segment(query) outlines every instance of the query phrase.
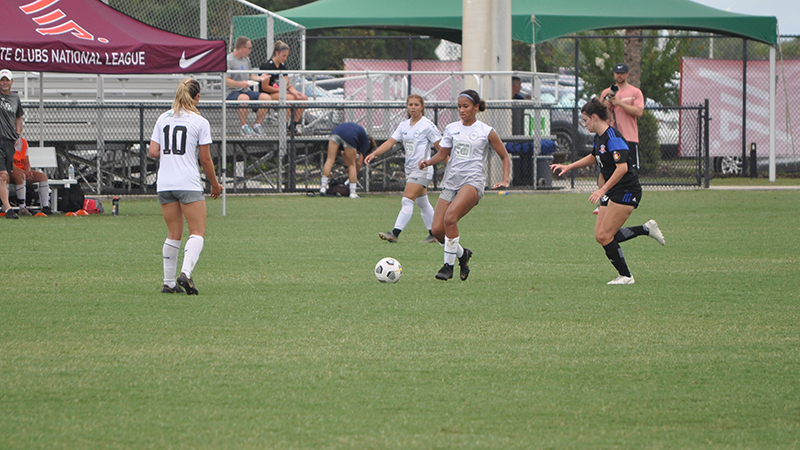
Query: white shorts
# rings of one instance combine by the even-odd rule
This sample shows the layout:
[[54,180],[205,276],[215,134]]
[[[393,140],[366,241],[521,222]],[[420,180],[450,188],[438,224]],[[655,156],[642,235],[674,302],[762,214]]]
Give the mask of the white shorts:
[[428,187],[431,181],[429,178],[425,177],[411,177],[406,179],[406,183],[412,183],[420,185],[426,188]]
[[[440,193],[438,198],[448,202],[452,202],[456,197],[459,191],[451,189],[443,188]],[[484,189],[480,188],[482,189],[478,189],[479,201],[481,200],[484,194]],[[467,185],[470,186],[472,185]]]

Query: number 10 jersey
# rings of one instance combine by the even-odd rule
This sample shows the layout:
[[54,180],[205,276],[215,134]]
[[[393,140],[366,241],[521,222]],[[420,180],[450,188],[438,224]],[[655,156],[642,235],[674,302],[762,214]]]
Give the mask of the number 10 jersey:
[[154,127],[151,139],[161,146],[160,163],[157,181],[157,192],[174,191],[203,191],[203,186],[200,179],[198,163],[198,146],[212,144],[209,121],[197,114],[183,110],[180,116],[174,114],[174,110],[169,110],[160,116]]

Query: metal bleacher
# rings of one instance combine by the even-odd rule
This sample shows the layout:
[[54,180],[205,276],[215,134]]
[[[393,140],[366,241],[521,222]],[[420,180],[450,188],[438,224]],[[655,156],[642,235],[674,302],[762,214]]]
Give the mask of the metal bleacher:
[[[109,103],[118,102],[149,102],[163,100],[171,102],[178,82],[187,76],[182,74],[146,75],[97,75],[87,74],[26,72],[15,81],[14,86],[23,101],[38,101],[40,97],[40,77],[43,81],[41,91],[44,102],[63,102],[72,103],[104,101]],[[200,81],[204,91],[211,94],[215,92],[220,95],[221,79],[219,75],[200,75],[193,76]]]

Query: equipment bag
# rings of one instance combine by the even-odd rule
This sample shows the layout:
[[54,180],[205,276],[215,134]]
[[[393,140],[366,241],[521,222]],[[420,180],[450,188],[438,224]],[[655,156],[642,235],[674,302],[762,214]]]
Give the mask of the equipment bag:
[[74,183],[68,188],[63,188],[58,190],[58,210],[66,212],[75,212],[83,208],[85,199],[84,192],[78,183]]
[[349,186],[349,181],[344,183],[338,179],[331,179],[327,191],[326,195],[330,196],[341,197],[346,197],[350,195]]
[[86,198],[84,201],[83,209],[90,214],[94,214],[103,213],[104,209],[102,204],[99,199],[90,198]]

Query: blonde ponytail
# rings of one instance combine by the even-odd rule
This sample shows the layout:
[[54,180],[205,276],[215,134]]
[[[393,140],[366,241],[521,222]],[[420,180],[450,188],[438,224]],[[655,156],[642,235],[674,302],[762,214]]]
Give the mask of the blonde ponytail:
[[180,116],[182,110],[195,113],[200,114],[197,108],[194,100],[201,90],[199,83],[194,78],[186,78],[180,82],[177,88],[176,87],[175,98],[172,107],[176,116]]

